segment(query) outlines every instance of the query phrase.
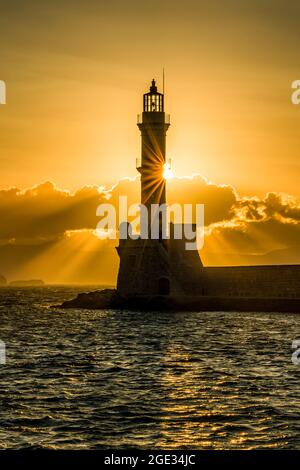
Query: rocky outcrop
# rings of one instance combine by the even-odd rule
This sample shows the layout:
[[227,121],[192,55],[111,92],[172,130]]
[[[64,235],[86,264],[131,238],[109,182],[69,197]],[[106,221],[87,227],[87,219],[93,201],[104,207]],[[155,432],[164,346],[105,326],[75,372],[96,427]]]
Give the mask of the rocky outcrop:
[[124,298],[119,295],[115,289],[106,289],[104,290],[79,294],[75,299],[66,301],[59,305],[53,306],[53,308],[70,308],[93,309],[111,309],[132,310],[155,311],[224,311],[247,312],[283,312],[300,313],[300,299],[294,298],[252,298],[230,297],[185,296],[137,296]]
[[90,292],[90,293],[79,293],[75,299],[65,301],[60,305],[53,306],[53,308],[57,307],[64,308],[73,308],[96,309],[100,309],[113,308],[113,306],[117,304],[118,295],[115,289],[105,289],[103,290]]

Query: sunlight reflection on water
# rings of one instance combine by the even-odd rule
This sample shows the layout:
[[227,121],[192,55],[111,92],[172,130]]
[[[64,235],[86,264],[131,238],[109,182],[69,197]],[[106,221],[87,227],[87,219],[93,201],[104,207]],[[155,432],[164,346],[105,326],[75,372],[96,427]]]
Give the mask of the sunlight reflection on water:
[[45,306],[73,296],[83,288],[73,287],[53,287],[49,288],[0,289],[1,320],[0,337],[7,344],[7,364],[0,367],[1,426],[0,448],[63,448],[67,449],[102,448],[166,448],[171,449],[194,448],[200,449],[261,448],[300,448],[299,427],[300,398],[299,389],[300,368],[291,363],[291,343],[299,334],[297,315],[230,313],[165,313],[108,311],[50,310]]

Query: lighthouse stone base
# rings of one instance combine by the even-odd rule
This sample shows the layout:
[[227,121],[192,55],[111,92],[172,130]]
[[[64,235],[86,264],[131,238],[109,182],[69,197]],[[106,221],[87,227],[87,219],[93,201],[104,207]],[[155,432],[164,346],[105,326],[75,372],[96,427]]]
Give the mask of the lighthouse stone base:
[[120,259],[120,264],[117,283],[117,291],[119,295],[125,298],[135,296],[144,296],[167,295],[175,296],[180,295],[190,294],[193,289],[199,286],[201,274],[202,263],[198,251],[185,249],[186,239],[180,239],[180,240],[172,238],[165,240],[139,239],[133,240],[129,238],[125,240],[121,240],[117,249]]

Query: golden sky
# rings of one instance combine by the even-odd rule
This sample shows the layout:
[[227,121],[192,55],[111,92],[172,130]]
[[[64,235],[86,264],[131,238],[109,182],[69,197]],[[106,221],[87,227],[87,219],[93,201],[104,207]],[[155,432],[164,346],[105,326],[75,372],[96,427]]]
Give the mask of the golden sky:
[[15,185],[23,188],[48,179],[63,187],[74,189],[84,184],[100,184],[113,182],[124,176],[135,176],[135,158],[139,156],[140,138],[136,124],[136,114],[141,111],[141,98],[154,76],[161,85],[162,66],[166,71],[166,110],[170,112],[172,125],[168,134],[168,157],[172,159],[175,173],[181,176],[198,172],[215,182],[232,184],[243,193],[262,193],[273,190],[299,194],[300,108],[291,104],[291,82],[299,77],[300,3],[295,0],[250,0],[200,1],[154,0],[150,2],[116,0],[104,1],[13,1],[1,3],[0,28],[0,78],[7,82],[7,105],[0,108],[0,158],[1,166],[0,187]]
[[[135,159],[140,156],[140,134],[136,126],[136,116],[142,109],[142,94],[147,91],[152,78],[156,78],[161,89],[163,66],[166,74],[166,112],[171,113],[171,125],[167,137],[167,155],[177,176],[200,174],[192,181],[194,201],[208,203],[207,209],[212,227],[203,255],[210,264],[251,263],[250,257],[282,249],[292,250],[288,259],[296,260],[295,247],[299,238],[300,107],[291,103],[291,83],[299,78],[300,2],[295,0],[200,0],[104,1],[13,0],[0,3],[0,78],[7,84],[7,104],[0,108],[0,251],[7,259],[0,270],[9,276],[44,276],[52,281],[57,279],[57,267],[44,268],[48,261],[70,246],[69,258],[74,261],[74,247],[85,252],[94,249],[97,243],[86,231],[94,228],[97,186],[111,186],[125,176],[136,177]],[[107,280],[114,279],[117,259],[112,246],[108,255],[101,245],[97,252],[114,262]],[[32,254],[27,246],[54,243]],[[14,243],[27,245],[25,250],[10,252]],[[86,280],[83,274],[76,277],[61,276],[59,280]],[[82,198],[89,203],[90,215],[82,211]],[[215,196],[207,199],[207,192],[215,188]],[[191,181],[185,180],[184,189],[190,191]],[[78,265],[82,274],[84,259],[82,255]],[[268,257],[266,262],[278,262],[278,257]],[[92,272],[88,263],[85,271]],[[19,268],[14,271],[17,259]]]

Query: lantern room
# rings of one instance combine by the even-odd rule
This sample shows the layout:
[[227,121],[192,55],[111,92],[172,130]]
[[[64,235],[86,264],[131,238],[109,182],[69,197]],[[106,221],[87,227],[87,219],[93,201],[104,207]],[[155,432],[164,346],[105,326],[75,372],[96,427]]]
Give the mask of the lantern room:
[[147,93],[143,95],[144,101],[143,111],[146,112],[164,112],[164,96],[163,94],[158,92],[155,80],[153,78],[152,83],[150,87],[150,91]]

